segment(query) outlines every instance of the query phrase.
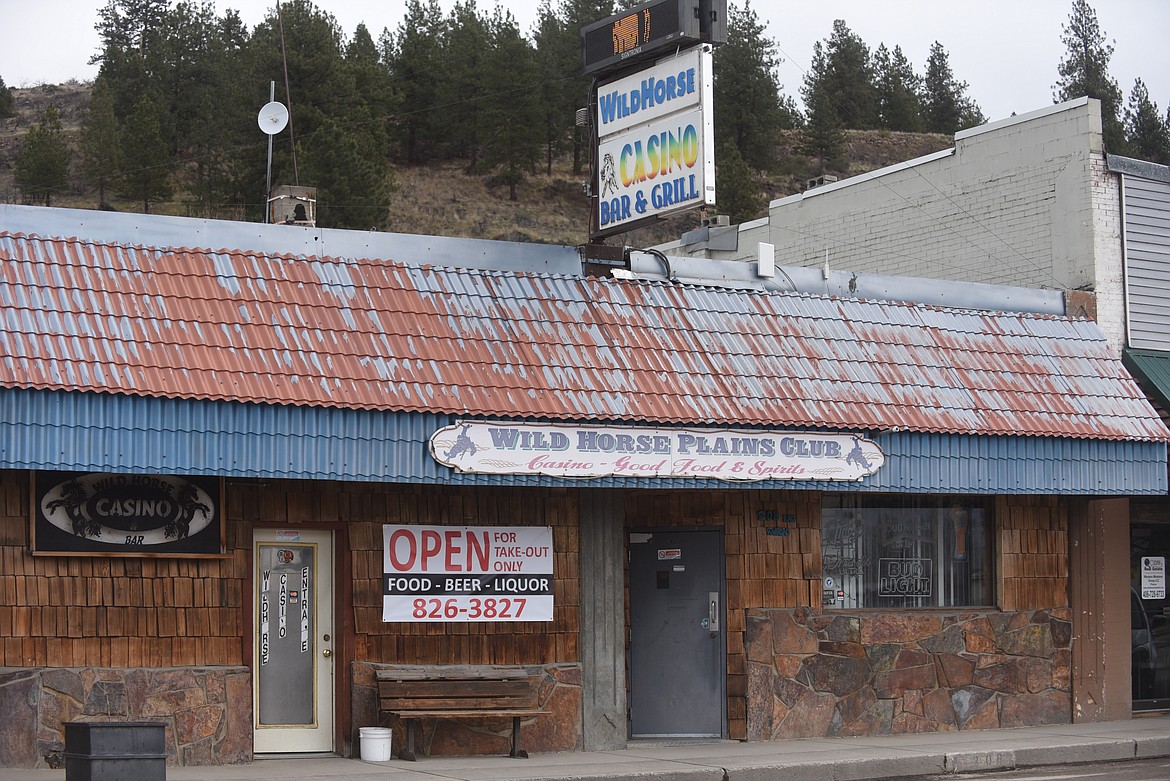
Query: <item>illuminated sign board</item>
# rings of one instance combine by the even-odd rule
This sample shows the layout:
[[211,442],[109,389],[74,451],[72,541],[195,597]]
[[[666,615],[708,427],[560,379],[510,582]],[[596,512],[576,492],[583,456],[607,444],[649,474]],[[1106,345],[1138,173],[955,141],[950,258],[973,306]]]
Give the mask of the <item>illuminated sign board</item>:
[[582,28],[582,60],[584,74],[602,71],[620,64],[631,58],[652,53],[666,46],[685,46],[702,40],[697,0],[654,0],[633,7],[621,13]]
[[700,46],[661,60],[642,70],[597,87],[595,101],[599,141],[594,192],[598,194],[595,237],[611,235],[633,229],[643,220],[662,217],[715,203],[712,55],[709,47]]

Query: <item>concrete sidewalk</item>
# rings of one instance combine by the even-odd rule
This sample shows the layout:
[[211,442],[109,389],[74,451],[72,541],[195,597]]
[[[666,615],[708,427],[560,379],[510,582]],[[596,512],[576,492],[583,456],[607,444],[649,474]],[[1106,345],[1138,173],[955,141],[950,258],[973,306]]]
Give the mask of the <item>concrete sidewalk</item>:
[[[762,781],[783,778],[798,781],[859,781],[1061,764],[1170,756],[1170,716],[1154,716],[1114,722],[979,731],[853,738],[806,739],[760,743],[631,742],[625,750],[536,754],[527,760],[502,757],[424,757],[413,763],[400,761],[370,762],[332,757],[299,757],[259,760],[249,765],[213,767],[168,767],[167,781],[289,781],[293,779],[348,779],[352,781],[502,781],[509,779],[568,781],[575,779],[627,779],[641,781]],[[63,770],[0,770],[0,781],[60,781],[66,776]]]

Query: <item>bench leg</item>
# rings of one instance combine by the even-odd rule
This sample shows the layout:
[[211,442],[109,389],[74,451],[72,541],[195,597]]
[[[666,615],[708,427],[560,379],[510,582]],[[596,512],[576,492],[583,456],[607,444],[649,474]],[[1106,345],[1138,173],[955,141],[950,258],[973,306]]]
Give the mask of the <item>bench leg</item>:
[[520,725],[521,721],[520,717],[513,716],[512,741],[512,745],[511,750],[508,756],[514,758],[528,758],[528,753],[519,748],[520,736]]
[[415,744],[415,737],[416,719],[406,718],[407,732],[407,742],[406,746],[399,754],[399,759],[406,761],[416,761]]

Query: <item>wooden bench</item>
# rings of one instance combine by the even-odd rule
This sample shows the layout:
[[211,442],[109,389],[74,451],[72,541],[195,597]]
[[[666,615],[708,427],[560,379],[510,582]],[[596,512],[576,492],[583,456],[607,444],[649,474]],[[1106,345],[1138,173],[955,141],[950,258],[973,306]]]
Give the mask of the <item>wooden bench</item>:
[[516,668],[465,667],[387,670],[376,671],[380,711],[405,719],[407,729],[406,747],[398,754],[400,759],[411,761],[416,759],[415,744],[416,726],[419,719],[482,719],[495,717],[512,718],[511,758],[527,758],[528,754],[519,747],[521,718],[542,715],[538,702],[537,682],[541,679],[530,677],[525,670]]

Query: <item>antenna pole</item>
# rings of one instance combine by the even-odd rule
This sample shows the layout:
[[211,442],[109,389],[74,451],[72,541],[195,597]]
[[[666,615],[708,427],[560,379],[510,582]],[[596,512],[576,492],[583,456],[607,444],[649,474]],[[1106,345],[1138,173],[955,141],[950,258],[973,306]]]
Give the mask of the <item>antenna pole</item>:
[[[271,187],[271,172],[273,145],[273,134],[268,134],[266,186],[263,203],[264,220],[264,224],[268,224],[269,220],[269,202]],[[274,81],[270,81],[270,102],[274,101]]]

